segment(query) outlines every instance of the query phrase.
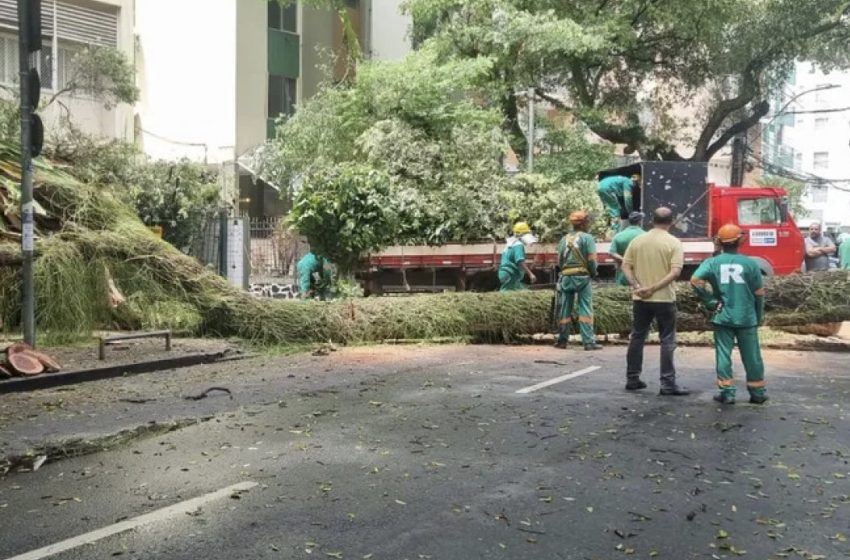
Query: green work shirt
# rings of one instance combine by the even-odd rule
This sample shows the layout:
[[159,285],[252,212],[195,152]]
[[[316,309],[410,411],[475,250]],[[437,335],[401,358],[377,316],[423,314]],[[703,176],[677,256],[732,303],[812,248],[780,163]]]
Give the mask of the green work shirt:
[[634,185],[633,181],[629,178],[624,176],[613,176],[600,180],[598,187],[598,191],[606,193],[614,197],[622,196],[626,205],[626,209],[631,211],[633,207],[632,199],[633,195]]
[[[753,259],[740,254],[727,252],[708,259],[702,263],[692,277],[691,283],[699,297],[709,309],[715,309],[720,301],[723,306],[720,312],[714,315],[712,321],[715,325],[744,328],[755,327],[762,322],[764,310],[764,294],[762,274],[758,265]],[[706,288],[711,286],[711,292]]]
[[[596,258],[596,246],[593,236],[585,232],[574,232],[564,236],[558,246],[559,262],[559,266],[561,270],[574,267],[587,267],[588,275],[595,276],[597,267]],[[581,260],[568,247],[568,243],[571,239],[573,244],[581,256]]]
[[[299,279],[299,289],[301,294],[305,295],[312,291],[321,289],[318,284],[322,284],[325,279],[325,266],[330,263],[324,258],[316,255],[312,252],[309,252],[297,262],[297,271]],[[319,282],[317,284],[315,274],[318,278]]]
[[513,277],[519,274],[524,274],[524,271],[519,267],[526,259],[525,247],[523,243],[517,240],[515,243],[508,242],[508,245],[501,255],[500,268],[500,272],[503,272]]
[[839,249],[840,268],[846,270],[850,270],[850,239],[846,239],[840,244]]
[[[629,245],[636,237],[646,233],[640,226],[635,225],[631,225],[617,234],[613,239],[608,253],[615,253],[623,257]],[[619,285],[628,286],[629,284],[620,266],[616,274],[616,281]]]

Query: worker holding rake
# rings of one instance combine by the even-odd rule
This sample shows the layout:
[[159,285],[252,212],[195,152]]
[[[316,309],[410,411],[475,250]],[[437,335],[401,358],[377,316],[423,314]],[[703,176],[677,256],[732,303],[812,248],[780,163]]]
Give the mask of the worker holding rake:
[[703,303],[713,314],[717,383],[720,391],[713,399],[726,405],[735,403],[736,389],[732,368],[731,356],[736,340],[746,373],[746,381],[751,403],[761,404],[768,400],[765,387],[764,366],[759,345],[758,328],[764,320],[764,289],[760,268],[754,260],[737,252],[744,234],[736,224],[726,224],[719,229],[716,240],[721,247],[722,253],[703,262],[692,277],[691,284]]
[[597,275],[597,258],[594,237],[587,232],[591,221],[589,215],[583,211],[576,211],[571,214],[569,219],[574,231],[564,237],[558,247],[560,274],[558,289],[560,293],[559,326],[559,336],[555,347],[566,349],[573,319],[573,311],[577,304],[579,327],[585,350],[598,350],[602,348],[596,343],[594,331],[591,278]]

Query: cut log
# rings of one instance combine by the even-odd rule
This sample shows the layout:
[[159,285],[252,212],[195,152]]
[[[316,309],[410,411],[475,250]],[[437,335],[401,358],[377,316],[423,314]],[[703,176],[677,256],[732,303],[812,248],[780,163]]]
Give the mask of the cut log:
[[32,350],[31,346],[24,342],[16,342],[6,348],[5,352],[7,356],[20,353],[26,351]]
[[38,375],[44,372],[44,365],[36,358],[31,355],[28,352],[24,351],[9,355],[7,358],[9,363],[13,370],[22,375],[27,376],[33,376]]
[[13,377],[12,373],[7,368],[4,364],[0,364],[0,379],[7,379]]
[[55,373],[61,371],[61,365],[54,359],[45,353],[35,350],[30,349],[25,352],[39,361],[44,367],[46,372],[51,373]]

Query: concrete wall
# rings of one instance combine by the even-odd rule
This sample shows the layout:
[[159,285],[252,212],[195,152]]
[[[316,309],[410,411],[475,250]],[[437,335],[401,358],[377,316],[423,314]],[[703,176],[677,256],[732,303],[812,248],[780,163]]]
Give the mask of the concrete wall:
[[368,14],[370,22],[368,29],[368,52],[371,59],[376,60],[394,60],[401,59],[412,50],[412,42],[410,34],[413,19],[408,15],[402,13],[401,8],[404,0],[371,0]]
[[235,145],[237,158],[266,141],[266,121],[268,92],[268,42],[269,32],[267,18],[267,0],[236,0],[238,4],[236,19],[235,99],[236,131]]
[[332,60],[331,50],[335,40],[335,26],[339,16],[327,10],[304,6],[302,12],[301,52],[302,56],[301,73],[300,100],[309,98],[317,93],[319,84],[327,78],[322,68],[329,65]]
[[[197,161],[214,163],[233,160],[237,142],[237,48],[237,27],[243,20],[237,17],[237,1],[241,9],[254,10],[248,4],[266,5],[260,0],[136,0],[137,77],[142,96],[137,108],[140,143],[148,154],[157,158],[172,159],[184,157]],[[261,53],[265,47],[265,34],[262,28],[254,33],[262,42]],[[242,103],[249,104],[244,93]]]

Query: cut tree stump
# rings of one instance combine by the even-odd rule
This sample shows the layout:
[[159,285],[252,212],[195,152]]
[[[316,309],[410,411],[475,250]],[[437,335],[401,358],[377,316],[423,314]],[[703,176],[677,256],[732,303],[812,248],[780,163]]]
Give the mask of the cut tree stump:
[[34,376],[43,373],[45,369],[43,364],[36,358],[25,351],[23,352],[13,353],[7,357],[9,363],[13,370],[24,376]]

